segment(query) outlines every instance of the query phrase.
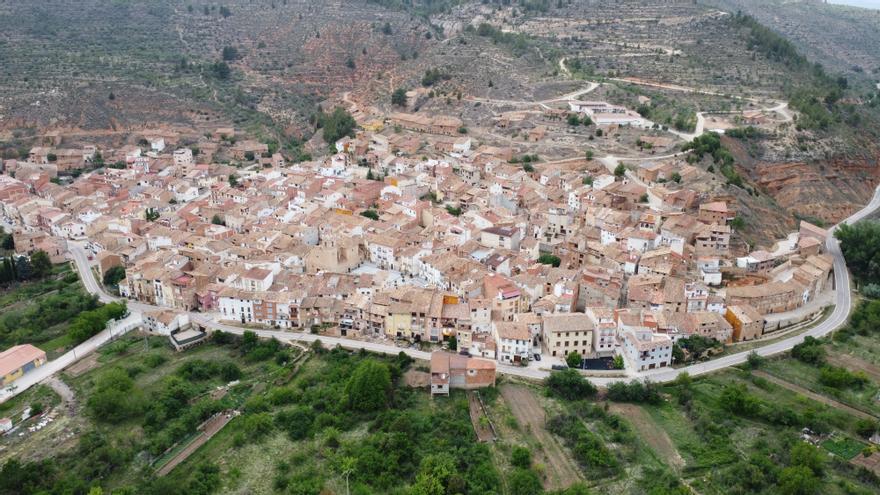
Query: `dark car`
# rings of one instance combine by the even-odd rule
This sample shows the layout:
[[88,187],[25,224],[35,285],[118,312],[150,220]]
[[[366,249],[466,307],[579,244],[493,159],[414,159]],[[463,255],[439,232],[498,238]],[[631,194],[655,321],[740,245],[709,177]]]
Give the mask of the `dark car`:
[[537,353],[534,353],[533,356],[534,360],[537,361],[541,361],[541,355]]
[[552,364],[551,369],[555,371],[559,371],[564,370],[568,368],[566,365],[553,365]]
[[470,355],[469,351],[465,350],[461,350],[460,352],[459,350],[459,354],[463,356],[467,356],[470,357]]

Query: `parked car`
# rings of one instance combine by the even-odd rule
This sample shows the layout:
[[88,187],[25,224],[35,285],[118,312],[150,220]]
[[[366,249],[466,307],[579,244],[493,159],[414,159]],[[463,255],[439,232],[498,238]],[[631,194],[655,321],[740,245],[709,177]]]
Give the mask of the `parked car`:
[[557,364],[551,366],[551,369],[555,371],[559,371],[564,370],[568,368],[568,366],[564,365]]
[[533,356],[534,360],[537,361],[541,361],[541,355],[537,353],[534,353]]

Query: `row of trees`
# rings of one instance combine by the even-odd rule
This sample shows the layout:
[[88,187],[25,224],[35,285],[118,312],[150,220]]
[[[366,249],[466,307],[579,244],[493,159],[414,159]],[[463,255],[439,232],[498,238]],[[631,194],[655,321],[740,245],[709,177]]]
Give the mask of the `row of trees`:
[[47,252],[39,250],[34,253],[29,257],[13,255],[0,258],[0,284],[5,284],[45,278],[52,273],[52,264]]
[[122,301],[107,304],[94,309],[82,312],[74,318],[67,333],[73,342],[78,344],[97,334],[106,328],[107,324],[112,320],[117,320],[123,318],[127,313],[126,303]]

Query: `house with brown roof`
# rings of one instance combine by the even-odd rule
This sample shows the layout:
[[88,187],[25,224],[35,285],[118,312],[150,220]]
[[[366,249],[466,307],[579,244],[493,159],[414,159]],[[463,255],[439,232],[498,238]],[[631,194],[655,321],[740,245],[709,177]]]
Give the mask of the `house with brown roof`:
[[492,325],[494,335],[496,342],[498,360],[503,363],[524,363],[528,362],[532,345],[532,338],[528,325],[522,322],[495,321]]
[[451,388],[470,390],[495,386],[496,380],[496,362],[485,359],[474,358],[442,351],[436,351],[431,354],[431,376],[430,380],[431,386],[431,395],[448,395]]
[[585,313],[562,313],[560,314],[545,314],[542,318],[542,332],[544,349],[550,356],[563,358],[570,353],[575,353],[585,358],[593,353],[593,341],[594,321]]
[[5,386],[11,383],[30,371],[46,363],[46,353],[40,349],[30,344],[24,344],[12,347],[0,353],[0,377],[2,377],[2,385]]
[[724,317],[730,324],[733,330],[732,336],[732,340],[736,342],[754,339],[763,335],[765,322],[764,318],[756,309],[749,305],[736,305],[732,306],[728,306]]

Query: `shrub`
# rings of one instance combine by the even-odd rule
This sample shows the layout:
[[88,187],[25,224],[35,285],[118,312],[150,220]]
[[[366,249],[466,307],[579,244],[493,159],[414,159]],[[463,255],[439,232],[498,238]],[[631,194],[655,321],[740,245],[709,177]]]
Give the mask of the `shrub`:
[[511,456],[511,464],[516,467],[524,469],[530,468],[532,460],[531,457],[531,453],[528,448],[520,446],[516,446],[512,449]]
[[863,387],[868,381],[868,377],[863,373],[859,372],[854,373],[844,368],[835,366],[825,365],[820,369],[819,382],[824,385],[833,388]]
[[759,412],[760,402],[758,398],[748,393],[745,384],[739,384],[737,385],[727,385],[725,386],[719,399],[720,406],[727,411],[744,416],[754,416]]
[[554,267],[559,267],[561,263],[561,259],[557,256],[552,254],[541,254],[538,258],[538,263],[549,265],[551,265]]
[[597,391],[594,385],[587,380],[581,373],[574,369],[565,369],[567,370],[558,371],[551,373],[545,380],[545,384],[548,388],[551,394],[567,400],[577,400],[594,396]]
[[614,382],[609,385],[607,395],[610,400],[618,402],[628,402],[658,404],[663,401],[657,384],[650,382],[643,382],[634,380],[628,383],[624,382]]
[[810,336],[807,336],[802,343],[795,345],[792,349],[791,353],[792,357],[809,364],[821,364],[824,360],[825,352],[821,345],[821,341]]
[[391,384],[391,374],[387,365],[373,359],[364,359],[357,367],[345,386],[345,392],[349,408],[356,411],[367,412],[377,411],[386,408],[390,402]]

